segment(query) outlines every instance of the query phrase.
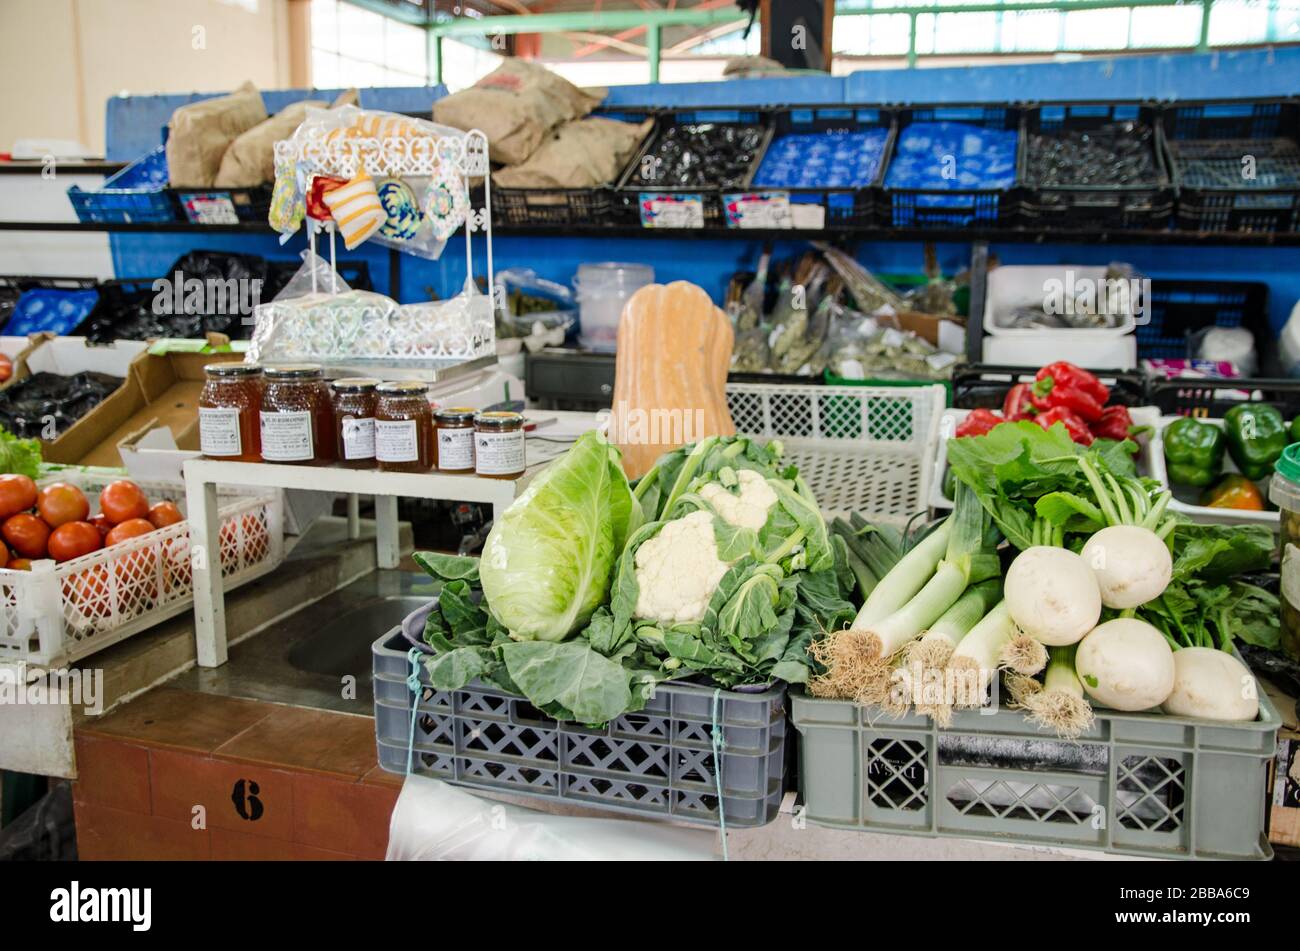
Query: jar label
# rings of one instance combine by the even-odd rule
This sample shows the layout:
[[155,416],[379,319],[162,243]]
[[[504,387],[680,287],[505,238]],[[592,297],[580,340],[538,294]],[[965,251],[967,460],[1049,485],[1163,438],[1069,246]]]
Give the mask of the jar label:
[[461,429],[441,429],[437,430],[438,448],[438,465],[439,469],[464,471],[474,469],[474,442],[475,432],[473,428],[463,428]]
[[376,453],[375,422],[374,418],[344,417],[341,422],[341,427],[343,442],[343,456],[344,460],[373,459]]
[[242,453],[242,444],[240,428],[240,411],[236,408],[201,408],[199,410],[200,448],[202,453],[209,457],[237,456]]
[[314,459],[313,430],[313,420],[311,411],[270,412],[261,411],[261,424],[262,458],[267,461],[301,461]]
[[516,432],[478,432],[475,439],[476,459],[476,472],[485,475],[498,475],[522,473],[525,468],[525,433],[521,430]]
[[413,420],[390,421],[386,420],[375,420],[375,455],[378,460],[384,462],[410,462],[419,460],[419,449],[417,435],[417,422]]

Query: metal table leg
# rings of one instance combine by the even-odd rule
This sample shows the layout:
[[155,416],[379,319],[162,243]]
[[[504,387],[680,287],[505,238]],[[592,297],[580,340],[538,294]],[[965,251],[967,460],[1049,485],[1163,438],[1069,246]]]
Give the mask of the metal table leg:
[[354,540],[360,537],[359,495],[356,493],[350,493],[347,497],[347,537]]

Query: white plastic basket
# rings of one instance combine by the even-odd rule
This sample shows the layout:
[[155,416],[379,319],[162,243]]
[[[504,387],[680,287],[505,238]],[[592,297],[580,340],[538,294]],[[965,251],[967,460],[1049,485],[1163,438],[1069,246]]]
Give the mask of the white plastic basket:
[[[1180,417],[1171,415],[1160,417],[1153,443],[1154,464],[1158,467],[1158,477],[1165,486],[1171,488],[1175,494],[1170,503],[1169,509],[1187,516],[1195,522],[1206,524],[1239,525],[1265,525],[1271,527],[1275,532],[1280,530],[1280,516],[1278,511],[1261,511],[1208,507],[1179,500],[1180,489],[1169,482],[1168,478],[1163,445],[1163,432],[1166,427]],[[1225,452],[1223,474],[1240,473],[1230,455]],[[1198,418],[1199,421],[1223,428],[1223,419]],[[1268,487],[1265,483],[1260,489],[1264,497],[1268,499]]]
[[[0,570],[0,661],[52,666],[72,663],[192,607],[191,547],[188,520],[63,563],[37,561],[30,570]],[[268,572],[279,564],[284,554],[282,501],[279,491],[222,489],[220,495],[220,557],[227,590]],[[120,475],[70,470],[41,481],[65,481],[78,485],[91,498]],[[184,511],[186,494],[181,483],[136,481],[151,500],[171,499]]]
[[[954,436],[957,428],[972,411],[965,409],[946,409],[942,413],[934,459],[934,467],[930,485],[929,504],[932,510],[943,511],[952,509],[953,503],[943,495],[943,485],[948,466],[947,455],[947,441]],[[1151,426],[1155,432],[1138,440],[1139,450],[1136,462],[1139,475],[1151,477],[1167,487],[1163,459],[1163,449],[1158,445],[1160,413],[1157,407],[1133,407],[1129,412],[1135,426]]]
[[813,386],[729,383],[727,389],[729,409],[738,433],[780,440],[786,448],[786,457],[797,467],[829,517],[857,512],[867,519],[900,526],[925,508],[940,417],[947,396],[943,385],[901,386]]

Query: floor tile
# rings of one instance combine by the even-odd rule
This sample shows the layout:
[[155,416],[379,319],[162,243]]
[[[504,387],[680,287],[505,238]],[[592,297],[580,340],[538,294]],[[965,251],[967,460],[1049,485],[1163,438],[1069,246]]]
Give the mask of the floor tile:
[[292,838],[293,792],[291,774],[262,766],[255,766],[187,753],[154,749],[150,754],[152,785],[152,810],[155,815],[190,822],[196,806],[203,806],[207,828],[222,829],[244,834],[288,840]]
[[332,712],[282,706],[276,706],[266,717],[233,739],[216,749],[215,755],[221,758],[270,765],[286,769],[301,769],[358,780],[376,765],[374,719]]
[[79,734],[128,740],[150,745],[209,753],[246,730],[278,708],[276,705],[184,690],[157,688],[102,717],[88,720],[76,727]]
[[81,801],[145,815],[151,814],[148,751],[142,747],[130,745],[119,741],[86,736],[75,736],[77,779],[73,785],[73,797]]

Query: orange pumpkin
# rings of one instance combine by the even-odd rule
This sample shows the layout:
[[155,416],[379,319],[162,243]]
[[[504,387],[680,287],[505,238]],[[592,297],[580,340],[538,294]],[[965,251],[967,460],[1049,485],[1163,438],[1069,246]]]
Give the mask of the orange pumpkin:
[[736,432],[727,405],[725,388],[733,341],[731,323],[702,288],[681,280],[665,286],[654,284],[639,289],[625,304],[618,331],[610,439],[623,453],[623,466],[630,480],[643,476],[663,453],[711,435],[731,435]]

